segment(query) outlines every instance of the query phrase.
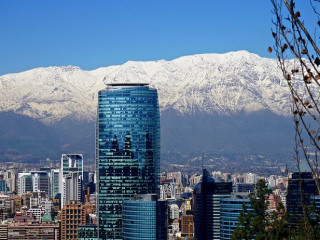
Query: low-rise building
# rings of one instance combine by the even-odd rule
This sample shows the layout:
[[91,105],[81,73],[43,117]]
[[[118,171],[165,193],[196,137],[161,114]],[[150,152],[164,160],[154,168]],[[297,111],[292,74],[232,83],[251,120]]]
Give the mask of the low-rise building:
[[42,224],[38,222],[30,222],[28,223],[12,223],[8,225],[8,240],[32,239],[47,240],[58,240],[59,238],[59,224]]

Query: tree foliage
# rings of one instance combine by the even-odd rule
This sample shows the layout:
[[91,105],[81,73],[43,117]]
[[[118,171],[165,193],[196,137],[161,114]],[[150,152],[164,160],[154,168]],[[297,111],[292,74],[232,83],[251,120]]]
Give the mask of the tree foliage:
[[266,182],[264,179],[260,179],[256,185],[254,193],[250,195],[250,211],[246,205],[243,205],[243,209],[239,217],[239,222],[238,226],[233,233],[232,238],[233,240],[244,239],[248,240],[251,239],[264,240],[271,239],[269,240],[287,239],[289,235],[288,218],[286,213],[282,204],[278,204],[277,211],[271,212],[268,209],[268,203],[267,201],[268,197],[272,192],[268,187]]
[[243,209],[240,214],[238,220],[239,221],[239,225],[234,231],[232,235],[232,240],[236,240],[240,239],[249,240],[253,238],[254,236],[254,231],[252,227],[252,225],[253,213],[250,211],[248,211],[248,207],[244,204],[243,205]]
[[320,239],[320,230],[319,226],[320,214],[319,209],[316,209],[315,205],[306,208],[306,220],[302,219],[300,223],[296,225],[290,225],[289,222],[290,217],[286,212],[283,204],[279,203],[275,211],[269,211],[267,199],[272,192],[268,187],[264,179],[258,181],[254,193],[249,196],[251,206],[243,205],[243,209],[239,216],[238,221],[239,221],[238,226],[234,231],[231,240],[237,240],[241,239],[248,240],[252,239],[259,240],[309,240]]
[[311,170],[316,180],[318,192],[320,193],[318,156],[320,149],[320,62],[319,37],[317,34],[320,24],[320,16],[318,12],[320,1],[316,0],[305,1],[304,4],[310,4],[308,19],[314,19],[312,23],[308,23],[308,27],[314,32],[309,31],[303,19],[303,15],[296,7],[296,1],[292,0],[271,0],[274,15],[272,35],[274,39],[274,44],[273,48],[269,47],[268,50],[271,53],[274,49],[285,80],[289,88],[291,94],[292,114],[295,126],[295,138],[296,142],[295,149],[295,154],[299,171],[303,160],[304,160]]
[[[270,53],[274,50],[284,77],[291,93],[292,113],[295,126],[295,153],[298,170],[301,171],[301,163],[304,162],[308,165],[313,174],[319,194],[320,193],[319,170],[320,132],[320,58],[319,39],[320,16],[319,12],[320,0],[310,0],[302,3],[308,7],[308,11],[302,13],[297,7],[298,1],[294,0],[271,0],[274,16],[272,34],[274,41],[273,48],[269,47],[268,50]],[[318,222],[312,215],[312,210],[307,206],[303,206],[303,217],[300,224],[290,228],[292,239],[320,239],[319,234]],[[312,20],[306,23],[305,19]]]

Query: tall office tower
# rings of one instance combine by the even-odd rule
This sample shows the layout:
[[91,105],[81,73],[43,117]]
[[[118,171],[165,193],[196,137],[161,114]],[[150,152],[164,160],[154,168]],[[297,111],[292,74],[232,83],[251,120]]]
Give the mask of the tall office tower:
[[61,162],[60,179],[59,183],[61,195],[61,209],[67,201],[74,200],[82,201],[82,191],[83,169],[83,154],[62,154]]
[[84,190],[89,182],[89,172],[88,171],[84,171],[83,174],[83,182]]
[[33,190],[34,192],[39,191],[43,191],[47,193],[48,195],[50,192],[50,181],[48,173],[45,171],[31,171],[33,187]]
[[149,87],[147,84],[108,84],[106,90],[99,91],[98,98],[98,111],[96,149],[97,170],[98,216],[98,233],[100,239],[122,239],[122,201],[129,200],[136,194],[140,194],[159,193],[159,172],[160,150],[160,130],[159,111],[157,90]]
[[64,206],[61,211],[61,240],[72,239],[78,239],[78,226],[81,225],[86,224],[86,211],[84,207],[81,202],[74,200],[73,201],[67,202]]
[[3,175],[0,175],[0,192],[5,193],[8,191],[6,180],[5,180]]
[[315,181],[311,172],[294,172],[291,177],[288,181],[288,185],[286,201],[287,211],[290,216],[290,223],[295,224],[299,223],[303,215],[303,207],[312,205],[310,199],[312,196],[318,195],[318,193]]
[[247,209],[247,211],[254,211],[251,207],[249,197],[249,193],[231,193],[233,194],[229,197],[231,198],[226,198],[220,199],[220,213],[221,217],[220,230],[220,239],[223,240],[230,240],[233,232],[238,225],[239,221],[238,219],[240,215],[240,214],[243,210],[243,205],[246,205]]
[[18,176],[18,194],[20,197],[23,193],[32,192],[33,190],[32,181],[32,177],[31,173],[19,173]]
[[208,171],[204,169],[203,172],[202,182],[196,185],[194,191],[194,210],[195,232],[195,239],[200,240],[207,239],[205,240],[220,239],[220,199],[223,198],[229,197],[232,191],[232,182],[219,182],[211,177]]
[[8,189],[9,192],[14,192],[16,189],[16,175],[14,171],[12,170],[6,170],[6,172],[4,174],[4,180],[6,180],[6,182]]
[[82,183],[80,173],[79,173],[77,168],[69,168],[69,172],[67,176],[65,178],[65,189],[64,193],[63,200],[64,203],[72,200],[77,200],[82,201],[82,193],[83,195],[82,188]]
[[123,240],[138,240],[142,239],[149,240],[167,240],[166,227],[166,208],[166,201],[157,201],[157,194],[146,194],[144,195],[137,195],[131,200],[127,200],[123,202]]
[[55,197],[57,193],[61,193],[59,191],[59,179],[60,169],[51,169],[50,174],[51,191],[51,193],[50,193],[53,199]]

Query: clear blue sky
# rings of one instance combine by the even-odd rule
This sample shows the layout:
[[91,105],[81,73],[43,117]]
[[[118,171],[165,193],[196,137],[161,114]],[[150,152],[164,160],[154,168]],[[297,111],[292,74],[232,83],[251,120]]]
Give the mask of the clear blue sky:
[[263,56],[270,57],[265,49],[274,42],[271,36],[272,18],[270,0],[210,0],[206,1],[170,0],[127,0],[76,0],[53,1],[41,0],[0,0],[0,75],[8,73],[17,72],[41,66],[62,65],[75,65],[88,70],[99,67],[124,63],[129,60],[156,60],[163,59],[170,60],[180,56],[201,53],[221,53],[237,50],[246,50]]

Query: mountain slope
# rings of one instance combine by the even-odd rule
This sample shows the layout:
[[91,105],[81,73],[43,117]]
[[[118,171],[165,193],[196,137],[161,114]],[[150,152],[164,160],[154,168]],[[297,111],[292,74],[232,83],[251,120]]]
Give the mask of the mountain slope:
[[262,58],[257,55],[242,51],[223,54],[205,54],[183,57],[170,61],[136,62],[128,62],[122,65],[101,68],[91,71],[86,71],[74,66],[38,68],[19,73],[0,76],[0,111],[11,111],[47,122],[53,122],[68,117],[91,121],[95,118],[97,91],[104,89],[106,84],[120,82],[145,82],[158,89],[161,110],[173,109],[185,114],[191,114],[198,112],[225,114],[235,113],[240,111],[251,112],[262,110],[269,110],[279,115],[287,114],[289,110],[287,102],[288,92],[285,82],[280,81],[281,75],[275,60]]
[[148,83],[158,89],[161,114],[161,144],[163,153],[211,152],[217,154],[289,154],[292,148],[292,129],[289,105],[289,93],[285,82],[275,60],[263,58],[245,51],[222,54],[204,54],[182,57],[171,61],[129,62],[122,65],[103,67],[89,72],[73,66],[38,68],[19,73],[0,76],[0,160],[54,158],[58,159],[63,152],[82,152],[87,157],[94,158],[94,143],[97,96],[98,91],[105,88],[107,83],[134,82]]

